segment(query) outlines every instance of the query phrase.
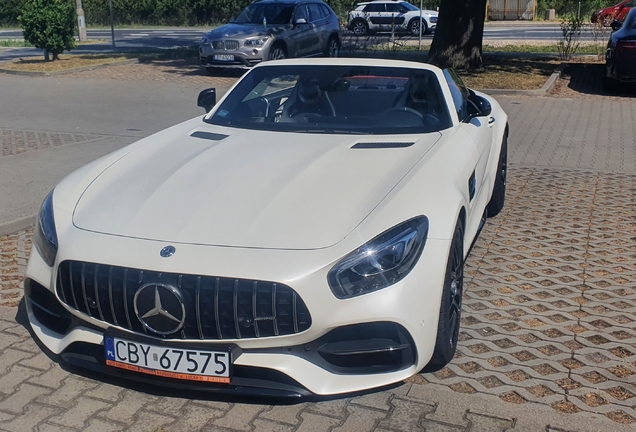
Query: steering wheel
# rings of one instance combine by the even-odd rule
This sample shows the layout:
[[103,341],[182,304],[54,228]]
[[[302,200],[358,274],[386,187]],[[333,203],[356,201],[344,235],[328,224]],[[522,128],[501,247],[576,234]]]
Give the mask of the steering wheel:
[[394,107],[387,110],[380,114],[388,114],[392,112],[400,112],[409,113],[413,115],[416,115],[421,120],[425,119],[424,118],[423,114],[416,110],[412,108],[406,107]]

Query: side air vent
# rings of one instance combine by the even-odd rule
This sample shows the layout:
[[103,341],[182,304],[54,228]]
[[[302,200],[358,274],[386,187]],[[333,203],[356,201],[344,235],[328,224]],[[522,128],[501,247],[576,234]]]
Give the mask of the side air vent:
[[207,132],[199,131],[195,131],[189,136],[196,138],[205,139],[215,141],[220,141],[228,137],[228,135],[219,134]]
[[376,149],[397,148],[404,148],[412,146],[415,142],[360,142],[351,147],[353,149]]

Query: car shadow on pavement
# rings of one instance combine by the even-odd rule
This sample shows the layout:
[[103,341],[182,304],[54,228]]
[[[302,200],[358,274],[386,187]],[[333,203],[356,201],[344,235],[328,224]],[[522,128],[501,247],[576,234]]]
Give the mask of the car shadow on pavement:
[[160,67],[164,73],[173,74],[177,74],[183,76],[201,76],[231,78],[239,78],[247,71],[243,69],[227,68],[212,68],[208,70],[200,65],[198,55],[193,55],[187,50],[182,52],[176,52],[176,58],[169,58],[169,56],[147,57],[141,57],[139,60],[140,63]]
[[16,312],[15,321],[26,329],[40,350],[63,370],[71,374],[106,384],[112,385],[130,390],[161,397],[181,398],[185,399],[215,401],[233,403],[268,405],[294,405],[309,402],[326,402],[332,400],[362,396],[369,394],[393,389],[402,386],[402,382],[379,388],[353,393],[331,396],[310,396],[282,398],[283,397],[234,395],[225,392],[219,393],[212,390],[208,391],[202,390],[171,387],[167,384],[162,386],[145,383],[110,375],[71,365],[52,352],[38,340],[35,336],[28,319],[25,302],[25,298],[22,298]]
[[570,78],[568,87],[575,92],[592,95],[630,97],[636,97],[636,84],[621,83],[616,90],[611,92],[604,89],[603,84],[606,68],[605,64],[574,63],[576,64],[569,64],[563,73],[564,78]]

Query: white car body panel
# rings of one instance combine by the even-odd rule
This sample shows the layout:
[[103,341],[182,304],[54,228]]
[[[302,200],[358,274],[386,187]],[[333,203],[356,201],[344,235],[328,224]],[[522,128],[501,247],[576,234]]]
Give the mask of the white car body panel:
[[[209,125],[200,116],[144,139],[80,168],[57,185],[52,198],[59,246],[53,267],[48,266],[34,248],[25,277],[54,293],[58,267],[63,261],[70,260],[172,273],[273,281],[289,286],[302,298],[311,314],[312,324],[308,330],[286,336],[214,341],[173,340],[179,347],[191,342],[212,347],[233,344],[245,350],[297,346],[313,341],[334,329],[351,324],[386,321],[402,325],[413,338],[417,351],[416,363],[398,372],[356,375],[334,374],[294,354],[244,352],[234,364],[279,370],[317,395],[339,394],[382,386],[408,378],[428,364],[434,349],[447,259],[455,226],[461,214],[465,214],[464,257],[468,254],[491,196],[502,138],[506,132],[507,116],[495,100],[484,95],[492,105],[491,143],[487,153],[473,142],[450,105],[453,127],[439,133],[385,136],[260,132]],[[345,300],[336,299],[326,282],[328,272],[341,258],[391,227],[422,214],[429,218],[429,233],[420,259],[408,276],[388,288]],[[100,345],[108,324],[64,305],[65,310],[87,322],[64,335],[51,331],[38,321],[29,302],[26,311],[37,338],[56,355],[77,341]],[[327,64],[389,66],[427,69],[437,73],[446,101],[453,101],[440,69],[422,64],[374,59],[326,59],[322,60],[287,60],[279,64]],[[415,142],[412,147],[397,149],[351,150],[351,145],[364,140],[378,142],[389,140]],[[484,166],[479,191],[471,201],[468,192],[468,179],[481,162]],[[209,141],[188,136],[195,130],[228,135],[224,141]],[[158,253],[167,244],[175,245],[176,253],[167,260]]]

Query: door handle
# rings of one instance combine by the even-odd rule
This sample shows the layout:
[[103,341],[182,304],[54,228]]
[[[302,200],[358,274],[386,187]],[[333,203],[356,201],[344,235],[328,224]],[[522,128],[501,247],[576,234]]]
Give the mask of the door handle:
[[494,124],[496,120],[493,116],[489,117],[488,122],[489,127],[492,127]]

